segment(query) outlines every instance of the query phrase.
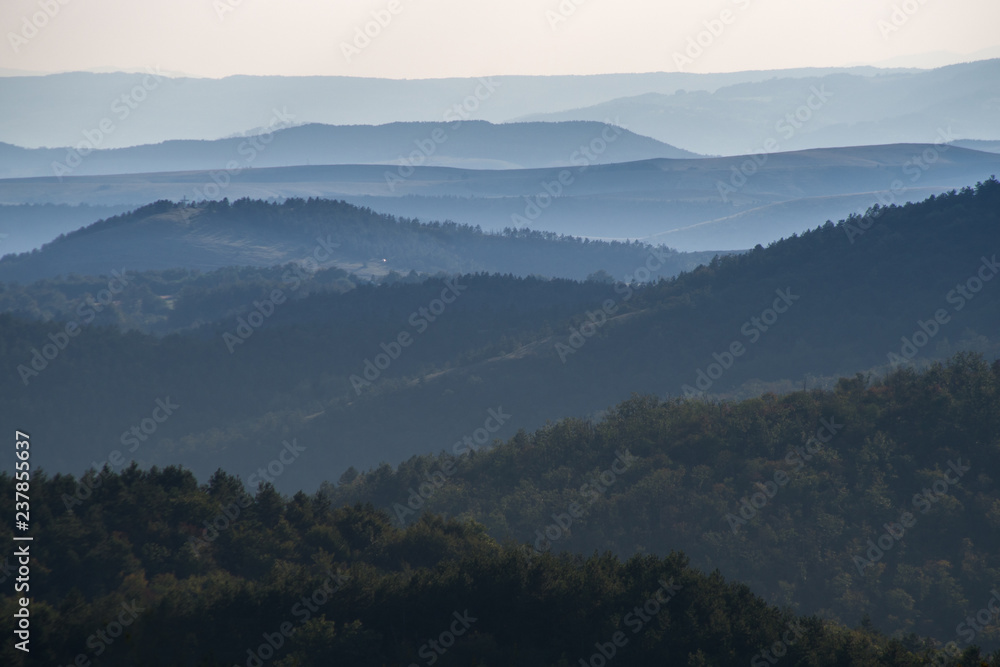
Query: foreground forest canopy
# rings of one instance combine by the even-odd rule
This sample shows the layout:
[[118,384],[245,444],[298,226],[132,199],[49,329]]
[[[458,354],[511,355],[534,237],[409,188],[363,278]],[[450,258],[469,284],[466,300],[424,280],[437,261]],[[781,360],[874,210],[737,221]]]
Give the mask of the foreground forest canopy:
[[[176,468],[144,472],[134,469],[108,476],[85,508],[66,513],[59,496],[74,492],[72,478],[36,476],[33,486],[40,527],[35,545],[35,649],[26,659],[6,642],[0,656],[6,665],[163,665],[308,667],[333,664],[370,665],[493,665],[558,666],[603,664],[615,656],[628,665],[769,663],[781,657],[796,665],[881,665],[918,667],[936,654],[927,644],[914,638],[892,642],[866,627],[852,630],[814,618],[801,618],[767,605],[744,586],[690,568],[684,555],[637,556],[623,563],[612,556],[533,556],[521,546],[496,544],[478,525],[427,518],[404,530],[394,527],[384,513],[362,507],[333,508],[321,495],[282,499],[269,486],[240,501],[242,483],[221,472],[200,488],[191,474]],[[201,522],[219,526],[205,547],[191,540]],[[0,603],[6,627],[17,603],[6,593]],[[979,652],[971,648],[962,654],[963,664],[980,664]],[[0,476],[3,492],[14,489],[10,476]]]
[[[357,476],[353,471],[323,489],[334,505],[361,502],[384,508],[398,525],[410,524],[424,512],[478,521],[494,538],[529,543],[537,553],[565,550],[578,553],[610,550],[622,557],[681,549],[704,571],[720,568],[726,576],[745,582],[768,602],[855,625],[868,616],[877,628],[896,636],[911,634],[1000,648],[1000,628],[994,615],[971,637],[956,626],[989,603],[1000,580],[1000,494],[995,481],[1000,462],[1000,361],[991,366],[976,356],[960,355],[945,365],[934,365],[920,374],[903,366],[882,380],[842,379],[833,391],[810,391],[727,403],[636,397],[610,410],[602,421],[563,420],[531,434],[523,432],[490,450],[462,445],[437,456],[416,456],[394,470],[386,465]],[[618,459],[627,450],[627,466]]]
[[[80,654],[100,665],[254,665],[265,654],[284,667],[318,665],[350,656],[351,664],[576,665],[613,652],[629,665],[730,665],[738,663],[820,665],[1000,665],[1000,652],[989,659],[979,651],[999,648],[993,596],[1000,577],[1000,499],[992,476],[1000,467],[1000,365],[964,355],[920,373],[902,368],[881,382],[844,378],[835,389],[717,404],[696,400],[635,398],[616,407],[599,423],[568,419],[488,448],[471,447],[360,474],[352,471],[317,494],[283,497],[269,484],[251,485],[220,470],[203,485],[181,468],[90,471],[83,479],[39,473],[32,482],[37,627],[45,628],[37,664],[68,664]],[[11,508],[4,508],[1,538],[10,543]],[[124,634],[107,639],[119,616],[129,622]],[[6,619],[17,604],[8,593],[0,601]],[[13,479],[0,474],[0,492],[13,494]],[[721,574],[750,584],[726,584]]]

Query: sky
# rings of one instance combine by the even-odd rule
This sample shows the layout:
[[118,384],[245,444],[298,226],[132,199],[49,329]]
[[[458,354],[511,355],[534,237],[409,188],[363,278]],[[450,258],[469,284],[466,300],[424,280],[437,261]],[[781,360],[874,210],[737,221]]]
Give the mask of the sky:
[[815,66],[879,65],[928,66],[1000,56],[1000,2],[992,0],[500,0],[3,0],[0,10],[0,71],[11,73],[79,71],[133,71],[155,66],[166,72],[203,77],[237,75],[338,75],[395,78],[432,78],[513,74],[551,75],[638,72],[718,72]]

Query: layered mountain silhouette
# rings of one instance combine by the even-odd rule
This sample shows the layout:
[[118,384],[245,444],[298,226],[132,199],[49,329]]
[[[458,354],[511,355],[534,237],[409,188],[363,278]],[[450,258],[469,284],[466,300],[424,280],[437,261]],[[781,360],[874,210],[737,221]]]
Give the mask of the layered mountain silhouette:
[[[97,406],[116,404],[116,413],[140,417],[165,395],[185,407],[135,454],[142,463],[183,463],[200,474],[271,456],[272,449],[293,433],[314,452],[311,465],[288,471],[278,485],[287,489],[311,488],[353,466],[363,468],[449,447],[482,426],[493,409],[512,415],[495,434],[498,438],[566,416],[591,416],[637,392],[677,396],[759,393],[764,386],[794,388],[800,379],[830,377],[944,357],[966,349],[993,355],[998,350],[996,301],[1000,184],[990,179],[979,186],[912,205],[875,210],[742,255],[726,257],[662,283],[640,285],[637,281],[654,275],[662,260],[650,249],[626,280],[596,279],[584,283],[486,274],[376,286],[342,281],[335,291],[301,288],[281,270],[251,278],[227,271],[201,277],[180,271],[134,280],[115,296],[103,295],[118,264],[109,266],[104,279],[50,281],[27,287],[9,287],[13,309],[30,310],[30,304],[75,305],[50,323],[29,323],[7,317],[0,329],[7,373],[0,391],[4,411],[16,409],[51,446],[37,456],[50,469],[77,470],[103,458],[129,424],[109,419]],[[193,313],[204,322],[197,332],[163,338],[86,326],[93,303],[103,303],[100,323],[171,317],[171,311]],[[36,358],[54,340],[63,343],[64,351]],[[75,321],[77,334],[70,340],[64,321]],[[44,420],[44,414],[65,414],[64,420]],[[212,324],[212,312],[231,312]]]
[[[458,121],[446,123],[396,123],[385,125],[336,126],[313,124],[293,127],[277,126],[273,134],[255,134],[211,141],[168,141],[158,144],[80,152],[73,148],[27,149],[0,143],[0,177],[75,176],[228,169],[235,165],[242,169],[307,165],[372,164],[415,166],[448,166],[487,169],[535,168],[568,165],[588,151],[592,165],[657,158],[690,158],[699,156],[616,127],[612,135],[604,122],[520,123],[497,125],[482,121]],[[601,148],[596,152],[590,149],[592,142]],[[610,144],[601,137],[614,137]]]
[[292,124],[320,123],[337,125],[382,124],[397,122],[452,122],[457,119],[505,122],[531,114],[564,111],[651,92],[671,94],[679,90],[713,91],[728,85],[782,78],[814,77],[849,72],[870,78],[888,71],[872,67],[809,68],[712,74],[672,73],[618,74],[576,76],[511,76],[410,80],[325,76],[233,76],[220,79],[173,77],[154,69],[132,73],[68,73],[43,76],[15,76],[0,78],[0,116],[6,120],[0,130],[0,141],[26,147],[75,146],[101,128],[101,147],[116,148],[180,139],[217,139],[269,125],[278,113],[288,114]]
[[[940,144],[902,144],[766,153],[724,158],[660,159],[614,164],[591,164],[581,151],[563,166],[540,169],[477,170],[403,165],[354,165],[248,168],[238,163],[234,169],[107,176],[75,176],[0,180],[0,199],[13,202],[117,205],[165,200],[332,197],[396,216],[478,225],[488,231],[519,227],[601,239],[640,239],[685,251],[740,250],[793,235],[826,220],[838,220],[876,204],[904,203],[974,183],[1000,171],[1000,155]],[[597,125],[604,133],[619,130]]]
[[229,267],[266,267],[321,258],[323,268],[338,268],[367,278],[384,276],[390,273],[453,274],[482,272],[581,279],[600,270],[622,277],[641,265],[653,249],[664,259],[658,275],[669,277],[712,260],[714,252],[683,253],[643,243],[603,242],[564,237],[548,232],[522,230],[488,234],[477,228],[449,223],[426,223],[380,214],[339,201],[297,199],[278,204],[246,200],[180,206],[164,201],[89,225],[43,246],[39,251],[0,258],[0,281],[24,283],[74,274],[84,276],[105,274],[124,265],[132,272],[175,269],[207,271]]
[[758,151],[767,140],[777,141],[784,151],[820,147],[910,142],[917,143],[966,139],[1000,140],[995,120],[999,98],[995,83],[1000,75],[1000,58],[921,71],[885,71],[874,77],[848,72],[805,78],[775,77],[767,81],[739,83],[712,91],[698,90],[671,93],[653,92],[612,100],[588,107],[524,116],[518,120],[547,121],[616,118],[631,130],[701,154],[738,154]]

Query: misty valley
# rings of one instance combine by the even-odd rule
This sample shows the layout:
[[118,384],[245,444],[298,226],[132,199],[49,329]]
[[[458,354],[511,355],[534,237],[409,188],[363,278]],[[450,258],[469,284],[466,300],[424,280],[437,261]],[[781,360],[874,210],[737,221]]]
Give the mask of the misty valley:
[[[833,7],[729,2],[695,11],[695,3],[549,3],[544,7],[445,8],[393,0],[361,8],[302,2],[292,27],[288,8],[230,1],[133,10],[59,1],[13,3],[0,14],[12,37],[0,63],[0,402],[7,444],[0,449],[0,664],[15,666],[305,667],[334,665],[605,667],[610,665],[1000,667],[1000,75],[993,6],[968,11],[918,2]],[[858,46],[850,60],[824,44],[833,37]],[[192,38],[166,44],[146,23]]]

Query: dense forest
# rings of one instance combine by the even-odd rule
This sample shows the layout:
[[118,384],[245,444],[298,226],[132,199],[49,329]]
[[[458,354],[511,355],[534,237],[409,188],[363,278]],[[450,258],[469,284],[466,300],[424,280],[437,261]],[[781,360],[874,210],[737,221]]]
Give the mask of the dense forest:
[[[990,474],[1000,465],[1000,365],[964,356],[919,375],[905,369],[867,387],[864,378],[844,379],[833,393],[818,391],[723,404],[637,397],[613,409],[600,424],[565,420],[493,447],[414,458],[398,468],[348,474],[319,493],[281,497],[270,483],[253,487],[219,470],[203,485],[180,467],[91,471],[82,479],[38,472],[31,485],[36,533],[32,548],[37,650],[26,664],[69,664],[81,655],[95,665],[226,665],[274,656],[276,665],[303,667],[348,659],[354,664],[475,664],[572,665],[618,654],[630,664],[728,665],[777,657],[799,665],[849,665],[1000,664],[1000,652],[988,664],[979,647],[999,646],[996,618],[976,626],[977,609],[988,607],[1000,576],[1000,500]],[[855,575],[856,560],[905,509],[916,521]],[[721,569],[750,583],[734,584],[696,570]],[[757,493],[764,499],[748,517],[740,501]],[[10,545],[12,509],[4,506],[3,536]],[[16,603],[6,590],[0,604],[8,620]],[[0,492],[12,496],[14,479],[3,472]],[[8,643],[4,664],[21,664]]]
[[[1000,655],[989,662],[972,646],[951,657],[914,636],[889,641],[866,624],[854,629],[769,606],[746,587],[693,569],[684,555],[638,556],[622,561],[609,554],[532,556],[522,545],[495,542],[477,523],[425,518],[402,530],[384,513],[364,506],[335,507],[321,494],[281,498],[269,484],[249,495],[241,481],[220,471],[201,487],[190,473],[178,468],[142,470],[133,467],[106,476],[85,505],[67,511],[62,499],[77,486],[72,476],[37,474],[32,481],[35,539],[32,545],[33,650],[25,655],[5,641],[0,656],[4,665],[189,666],[307,667],[339,663],[355,665],[514,665],[556,667],[605,664],[615,658],[628,665],[706,665],[765,664],[917,667],[941,654],[941,665],[1000,665]],[[6,589],[0,599],[5,633],[10,636],[15,600]],[[2,534],[10,544],[11,511],[4,505]],[[0,473],[0,494],[13,494],[13,478]]]
[[[513,415],[493,436],[503,438],[566,416],[593,417],[632,394],[674,395],[756,393],[769,384],[817,386],[816,376],[838,377],[906,362],[924,363],[970,349],[993,359],[999,350],[1000,311],[991,272],[1000,214],[1000,184],[992,180],[915,205],[881,208],[742,255],[723,258],[671,280],[638,284],[597,276],[583,282],[506,275],[400,276],[376,285],[330,269],[286,282],[280,270],[234,269],[197,275],[185,272],[153,274],[135,279],[137,294],[114,301],[89,325],[71,305],[87,298],[107,302],[102,280],[67,279],[30,288],[5,286],[0,301],[38,316],[73,313],[71,320],[40,322],[22,315],[0,315],[0,363],[10,371],[0,378],[0,410],[34,424],[50,446],[42,465],[77,474],[121,447],[121,434],[147,416],[157,399],[169,398],[183,407],[130,454],[143,465],[182,464],[203,478],[219,467],[244,475],[270,460],[285,439],[296,437],[310,448],[310,464],[291,468],[276,483],[282,491],[314,490],[352,466],[364,469],[441,449],[479,429],[493,408]],[[159,336],[120,329],[140,326],[184,329],[184,333]],[[205,321],[213,310],[228,314],[220,321]],[[404,333],[411,344],[395,348]]]
[[300,299],[319,292],[343,293],[354,289],[357,284],[387,284],[422,280],[415,272],[409,275],[389,274],[375,281],[359,279],[338,268],[308,270],[297,263],[270,267],[229,267],[207,272],[185,269],[139,272],[117,271],[110,276],[73,276],[44,279],[27,284],[15,283],[0,285],[0,312],[16,313],[20,317],[43,321],[77,321],[85,325],[107,326],[163,335],[192,329],[224,319],[233,319],[245,313],[246,304],[265,297],[277,289],[289,290],[289,298]]
[[[1000,493],[995,482],[1000,461],[1000,361],[990,366],[979,357],[964,355],[920,373],[901,368],[882,380],[842,379],[833,391],[797,392],[780,397],[770,394],[736,403],[637,396],[611,409],[600,422],[566,419],[532,433],[521,432],[492,448],[461,444],[438,455],[414,457],[393,470],[388,464],[361,474],[351,470],[336,484],[324,484],[325,496],[335,505],[363,502],[382,508],[397,525],[409,525],[427,513],[476,521],[493,537],[531,544],[535,553],[612,551],[622,557],[682,549],[699,569],[720,569],[773,604],[855,625],[867,616],[884,632],[900,637],[913,632],[945,642],[956,639],[956,626],[989,602],[1000,579]],[[1000,650],[1000,626],[994,617],[986,630],[976,633],[975,643]],[[628,466],[619,458],[627,450]]]
[[[514,610],[472,627],[438,663],[579,665],[629,624],[629,609],[654,595],[660,577],[690,578],[657,620],[659,633],[628,639],[629,664],[730,664],[759,656],[796,617],[817,634],[794,654],[800,664],[927,664],[951,641],[954,664],[969,664],[1000,648],[994,605],[1000,574],[1000,500],[993,477],[1000,464],[1000,381],[996,247],[1000,184],[993,179],[919,204],[881,208],[663,280],[617,280],[605,271],[581,281],[495,274],[388,274],[374,282],[335,268],[312,270],[301,265],[145,272],[128,278],[73,276],[2,287],[0,409],[45,445],[32,459],[44,469],[88,474],[37,476],[40,616],[68,632],[41,639],[68,662],[123,610],[143,607],[131,626],[94,664],[240,664],[285,622],[278,613],[338,572],[347,572],[345,605],[317,615],[282,646],[274,664],[307,665],[318,656],[358,655],[359,664],[421,663],[424,644],[446,631],[432,620],[476,612],[458,593],[481,592],[489,610]],[[756,390],[766,383],[794,384],[806,375],[845,376],[829,388],[773,394]],[[234,639],[206,657],[194,650],[201,632]],[[608,578],[599,596],[588,593],[595,570]],[[673,612],[688,590],[693,611]],[[745,391],[755,398],[719,400]]]

